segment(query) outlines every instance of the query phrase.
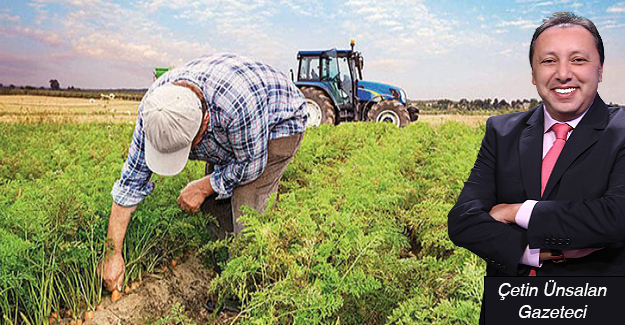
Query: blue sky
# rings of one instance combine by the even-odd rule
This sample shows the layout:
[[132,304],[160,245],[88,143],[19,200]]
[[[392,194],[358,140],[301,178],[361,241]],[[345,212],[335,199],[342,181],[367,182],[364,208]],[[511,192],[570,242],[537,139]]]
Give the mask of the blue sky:
[[178,65],[197,56],[218,52],[232,52],[260,59],[288,73],[289,69],[296,69],[296,52],[303,49],[348,48],[350,39],[355,39],[357,47],[365,56],[365,79],[390,83],[403,87],[411,99],[459,98],[539,98],[532,83],[527,51],[533,32],[543,19],[558,11],[570,11],[591,19],[597,26],[604,41],[606,58],[603,79],[598,91],[607,102],[625,103],[625,1],[567,0],[466,1],[460,0],[354,0],[340,1],[298,0],[143,0],[125,1],[101,0],[0,0],[0,84],[47,86],[50,79],[58,79],[62,87],[72,86],[84,88],[147,88],[152,81],[153,66]]

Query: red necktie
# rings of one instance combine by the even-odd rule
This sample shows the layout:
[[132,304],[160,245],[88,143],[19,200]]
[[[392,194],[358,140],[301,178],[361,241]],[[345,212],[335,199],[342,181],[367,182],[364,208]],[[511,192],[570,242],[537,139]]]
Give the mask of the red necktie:
[[[551,128],[554,132],[556,136],[556,140],[554,141],[553,145],[547,153],[543,159],[542,163],[541,180],[541,196],[542,196],[547,183],[551,173],[560,154],[566,142],[567,136],[572,127],[567,124],[561,123],[555,123]],[[532,268],[530,272],[529,276],[536,276],[535,268]]]
[[556,140],[554,141],[553,145],[547,153],[543,159],[542,163],[541,180],[541,196],[542,196],[547,183],[551,173],[560,154],[566,142],[568,132],[572,129],[568,124],[560,123],[555,123],[551,128],[554,132],[556,136]]

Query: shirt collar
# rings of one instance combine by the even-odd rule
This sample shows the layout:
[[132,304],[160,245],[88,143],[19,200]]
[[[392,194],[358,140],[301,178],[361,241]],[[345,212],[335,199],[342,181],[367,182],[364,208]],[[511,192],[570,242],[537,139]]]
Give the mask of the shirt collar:
[[571,120],[562,122],[556,120],[552,118],[545,108],[543,103],[544,121],[544,133],[547,133],[555,123],[565,123],[572,127],[572,128],[576,128],[576,127],[588,111],[588,109],[592,106],[592,102],[591,105],[581,114],[577,117]]

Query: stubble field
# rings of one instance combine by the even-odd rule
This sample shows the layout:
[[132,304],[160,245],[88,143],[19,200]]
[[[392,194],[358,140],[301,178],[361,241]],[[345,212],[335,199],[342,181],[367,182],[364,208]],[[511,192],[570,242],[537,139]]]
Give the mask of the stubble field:
[[[97,99],[53,97],[43,96],[26,96],[16,95],[14,96],[0,96],[0,123],[35,123],[46,122],[99,123],[135,123],[138,101],[122,100],[107,100]],[[452,121],[471,126],[478,126],[484,123],[490,115],[437,114],[427,115],[422,114],[418,121],[434,126]]]
[[[401,129],[388,125],[349,122],[335,127],[325,126],[308,130],[300,150],[286,171],[277,196],[265,214],[251,213],[243,219],[247,226],[244,235],[226,242],[216,241],[209,236],[205,225],[213,220],[211,216],[185,213],[176,206],[175,199],[187,182],[202,176],[203,164],[194,161],[177,177],[153,177],[157,190],[139,206],[129,227],[124,249],[128,266],[125,284],[142,283],[140,287],[111,306],[95,271],[102,254],[111,199],[109,192],[124,163],[135,120],[137,102],[34,97],[4,96],[0,98],[0,243],[0,324],[47,324],[79,320],[105,302],[106,310],[96,312],[96,319],[133,324],[217,324],[237,322],[243,324],[476,324],[482,290],[483,262],[468,251],[455,247],[447,238],[446,215],[456,199],[477,154],[486,117],[464,116],[422,116],[418,122]],[[150,305],[151,283],[162,280],[178,284],[172,260],[211,262],[213,254],[228,246],[231,256],[219,276],[195,282],[202,293],[185,299],[186,290],[170,289],[177,304]],[[222,297],[236,297],[243,303],[241,313],[227,316],[202,314],[200,298],[210,294]],[[137,299],[139,306],[128,319],[120,312]]]
[[134,101],[120,100],[110,100],[78,98],[73,98],[38,96],[0,96],[0,123],[39,123],[43,122],[52,123],[64,123],[68,122],[77,123],[133,123],[136,118],[137,107],[138,102]]

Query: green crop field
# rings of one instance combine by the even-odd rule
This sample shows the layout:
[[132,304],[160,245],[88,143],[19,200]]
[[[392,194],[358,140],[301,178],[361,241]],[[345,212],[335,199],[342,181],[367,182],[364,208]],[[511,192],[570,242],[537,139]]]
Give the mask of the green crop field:
[[[472,126],[451,122],[433,125],[416,123],[402,129],[380,124],[348,123],[336,127],[324,126],[308,130],[301,148],[286,172],[278,194],[265,214],[251,213],[244,218],[247,228],[242,236],[227,242],[217,242],[210,238],[205,226],[213,219],[208,215],[183,213],[176,204],[178,193],[189,181],[203,175],[203,163],[193,162],[177,177],[153,177],[157,189],[139,207],[129,226],[124,249],[127,265],[126,284],[141,280],[172,259],[193,252],[204,258],[227,245],[232,255],[221,274],[212,280],[210,290],[223,296],[237,296],[243,303],[242,312],[230,320],[246,324],[476,324],[479,316],[484,270],[483,262],[468,251],[455,247],[447,237],[446,215],[454,203],[475,159],[483,133],[483,124]],[[42,122],[26,123],[0,123],[0,302],[1,324],[49,324],[50,314],[70,310],[70,318],[79,318],[88,310],[94,310],[106,296],[96,272],[103,253],[107,221],[111,203],[110,190],[125,160],[134,126],[127,123],[104,123]]]

